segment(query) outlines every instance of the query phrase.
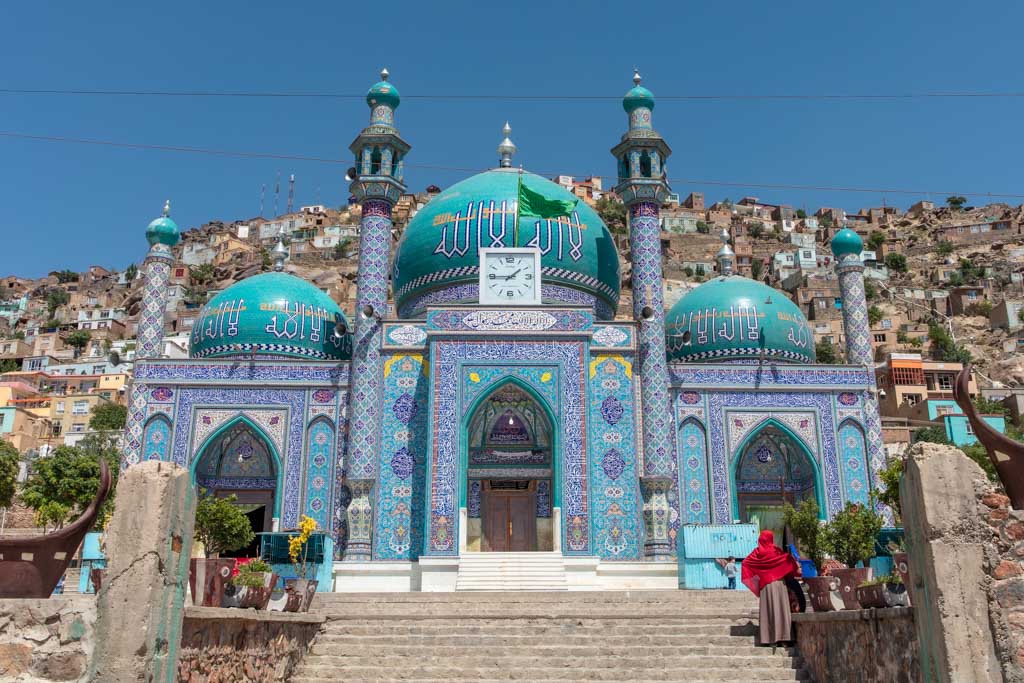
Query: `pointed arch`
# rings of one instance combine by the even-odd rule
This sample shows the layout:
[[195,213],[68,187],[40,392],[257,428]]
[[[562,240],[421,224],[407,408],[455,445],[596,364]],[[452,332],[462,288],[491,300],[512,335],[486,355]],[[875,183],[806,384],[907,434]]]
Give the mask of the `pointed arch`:
[[469,428],[478,410],[496,393],[508,386],[514,386],[526,393],[540,408],[549,425],[551,437],[549,447],[551,451],[552,464],[553,507],[561,506],[561,484],[562,480],[560,450],[561,424],[554,409],[540,392],[519,377],[507,376],[496,381],[472,401],[464,413],[460,433],[461,448],[459,468],[460,507],[467,507],[467,485],[469,450]]
[[709,499],[708,464],[707,456],[708,452],[706,428],[702,422],[695,417],[689,416],[679,425],[677,443],[679,451],[679,486],[681,502],[682,524],[709,524],[711,512]]
[[797,447],[796,452],[811,467],[814,496],[819,512],[819,518],[827,520],[828,514],[824,494],[824,482],[820,464],[814,456],[813,452],[806,442],[789,427],[774,417],[769,417],[748,433],[732,454],[732,459],[729,465],[729,485],[731,504],[731,516],[734,520],[740,517],[740,508],[737,483],[740,468],[748,448],[757,442],[767,430],[772,428],[778,431]]
[[155,414],[149,418],[144,427],[142,442],[143,446],[141,460],[157,460],[166,461],[170,459],[172,434],[171,422],[168,416],[162,412]]
[[869,503],[871,480],[871,474],[868,466],[866,432],[863,426],[854,418],[846,418],[840,422],[837,432],[837,452],[843,478],[844,500],[865,505]]
[[228,420],[205,439],[201,446],[197,449],[189,466],[190,476],[194,486],[197,482],[197,475],[199,466],[210,453],[212,447],[218,444],[222,436],[238,426],[243,425],[259,438],[269,454],[274,471],[273,479],[275,479],[273,512],[274,516],[280,518],[284,489],[284,464],[273,441],[265,431],[255,422],[243,413]]

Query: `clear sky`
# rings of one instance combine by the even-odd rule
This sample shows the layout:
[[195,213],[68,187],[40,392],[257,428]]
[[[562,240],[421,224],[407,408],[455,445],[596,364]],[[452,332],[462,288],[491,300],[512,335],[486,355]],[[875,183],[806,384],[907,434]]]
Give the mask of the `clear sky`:
[[[538,173],[612,176],[616,170],[609,151],[627,125],[620,103],[636,64],[654,95],[879,94],[949,91],[1024,92],[1020,35],[1024,5],[1013,2],[916,1],[804,2],[477,2],[165,2],[44,2],[7,3],[0,26],[0,88],[125,90],[327,92],[363,96],[384,65],[404,97],[396,122],[412,147],[406,181],[412,191],[456,182],[469,173],[430,166],[481,169],[495,165],[501,125],[509,118],[522,165]],[[653,124],[675,150],[668,167],[676,192],[704,191],[709,201],[751,195],[813,209],[823,205],[855,209],[888,202],[905,208],[922,196],[700,185],[697,180],[1024,194],[1024,98],[930,99],[900,100],[659,100]],[[242,220],[258,214],[260,185],[268,184],[267,215],[272,212],[275,175],[296,174],[296,204],[342,204],[348,195],[343,178],[347,164],[236,158],[0,138],[0,273],[37,277],[51,270],[99,265],[121,269],[145,256],[144,229],[168,197],[182,230],[210,220]],[[363,99],[116,97],[0,94],[0,132],[347,159],[347,146],[369,119]],[[409,95],[601,95],[617,99],[572,101],[478,99],[432,100]]]

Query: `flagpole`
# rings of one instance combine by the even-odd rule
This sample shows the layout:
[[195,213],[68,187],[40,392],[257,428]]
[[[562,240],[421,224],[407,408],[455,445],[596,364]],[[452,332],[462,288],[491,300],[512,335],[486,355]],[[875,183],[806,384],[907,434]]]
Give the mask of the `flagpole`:
[[512,247],[518,246],[518,233],[520,210],[520,200],[522,196],[522,188],[523,170],[521,165],[518,171],[518,179],[516,201],[516,205],[513,230],[514,231]]

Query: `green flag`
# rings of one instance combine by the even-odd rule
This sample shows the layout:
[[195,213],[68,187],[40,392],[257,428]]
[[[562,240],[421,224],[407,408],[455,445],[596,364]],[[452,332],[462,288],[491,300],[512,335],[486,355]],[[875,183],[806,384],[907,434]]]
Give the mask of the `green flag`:
[[578,199],[569,200],[553,199],[546,197],[540,193],[528,188],[520,175],[518,202],[518,214],[523,215],[535,216],[544,219],[550,219],[569,216],[578,203]]

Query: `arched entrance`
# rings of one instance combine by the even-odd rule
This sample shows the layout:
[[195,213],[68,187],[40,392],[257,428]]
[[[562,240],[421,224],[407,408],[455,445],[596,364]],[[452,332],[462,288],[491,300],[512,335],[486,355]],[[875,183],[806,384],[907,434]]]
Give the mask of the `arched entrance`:
[[553,505],[557,479],[554,467],[555,438],[550,411],[528,388],[513,380],[495,389],[476,404],[467,421],[464,478],[467,512],[466,550],[501,552],[550,551],[554,549]]
[[816,501],[820,516],[825,519],[825,511],[819,470],[812,455],[802,441],[791,434],[787,428],[774,420],[770,420],[746,438],[740,448],[732,470],[733,482],[733,504],[736,515],[741,522],[756,523],[763,529],[770,529],[775,533],[776,541],[781,544],[785,539],[782,507],[787,503],[794,506],[807,499]]
[[[255,533],[272,531],[273,518],[277,516],[279,503],[277,494],[281,470],[276,452],[272,444],[259,428],[244,417],[240,417],[221,428],[208,439],[193,464],[193,475],[196,486],[218,497],[236,496],[236,503],[246,514]],[[258,554],[258,536],[250,546],[225,555],[249,558]]]

